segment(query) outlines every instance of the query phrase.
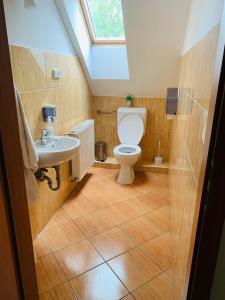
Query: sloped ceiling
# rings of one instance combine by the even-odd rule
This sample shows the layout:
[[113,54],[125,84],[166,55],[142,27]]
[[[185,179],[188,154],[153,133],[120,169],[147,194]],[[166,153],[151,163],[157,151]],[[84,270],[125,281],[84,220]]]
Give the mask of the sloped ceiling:
[[128,61],[130,77],[130,80],[90,80],[91,89],[95,95],[122,95],[131,94],[136,96],[151,97],[164,97],[166,92],[166,88],[176,86],[178,77],[180,56],[182,52],[185,36],[190,4],[190,0],[122,0],[126,36]]

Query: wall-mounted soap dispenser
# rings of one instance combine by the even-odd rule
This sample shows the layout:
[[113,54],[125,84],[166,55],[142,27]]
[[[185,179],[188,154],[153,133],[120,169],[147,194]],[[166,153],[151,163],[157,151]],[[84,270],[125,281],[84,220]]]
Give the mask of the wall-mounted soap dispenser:
[[54,122],[56,118],[56,107],[53,105],[45,105],[42,109],[43,118],[44,122]]

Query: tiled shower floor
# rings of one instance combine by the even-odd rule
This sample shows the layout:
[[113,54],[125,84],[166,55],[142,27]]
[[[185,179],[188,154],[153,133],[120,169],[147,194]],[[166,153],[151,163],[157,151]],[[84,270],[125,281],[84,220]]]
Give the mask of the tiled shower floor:
[[140,300],[174,300],[174,290],[172,266],[173,262],[173,248],[171,236],[170,207],[168,200],[168,175],[141,172],[136,174],[136,178],[133,186],[121,186],[116,183],[117,170],[97,168],[92,168],[79,192],[73,192],[65,203],[55,214],[47,225],[34,242],[34,246],[38,260],[36,266],[39,290],[41,300],[52,299],[68,300],[72,299],[99,300],[116,300],[120,299],[129,300],[135,299]]

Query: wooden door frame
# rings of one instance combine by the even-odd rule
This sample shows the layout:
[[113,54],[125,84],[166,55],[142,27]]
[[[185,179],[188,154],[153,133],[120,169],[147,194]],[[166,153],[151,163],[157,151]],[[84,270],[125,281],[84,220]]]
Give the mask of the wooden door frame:
[[[10,226],[9,212],[6,199],[8,199],[6,195],[7,191],[5,184],[4,177],[5,172],[4,163],[2,159],[2,152],[0,148],[0,246],[0,270],[4,270],[4,272],[0,272],[0,283],[1,295],[2,299],[12,299],[19,300],[21,297],[20,288],[18,280],[18,272],[17,263],[14,254],[14,249],[13,251],[14,246],[13,235]],[[0,139],[0,146],[1,148],[2,142]]]
[[[8,248],[7,252],[11,270],[8,274],[11,286],[16,296],[6,299],[11,300],[23,299],[30,300],[39,300],[36,276],[28,209],[23,168],[23,161],[19,136],[19,132],[11,66],[4,11],[3,0],[0,0],[0,63],[1,67],[0,78],[0,149],[1,153],[0,176],[0,214],[3,210],[5,214],[5,231]],[[223,181],[225,177],[225,157],[224,153],[225,145],[225,58],[223,57],[225,41],[225,13],[222,22],[215,71],[213,93],[207,131],[213,133],[206,136],[201,176],[202,180],[199,184],[199,191],[198,196],[201,200],[201,205],[194,251],[187,298],[191,300],[209,299],[223,225],[225,214],[225,186]],[[3,227],[0,221],[0,234]]]
[[[16,104],[11,67],[10,56],[4,12],[3,0],[0,0],[0,64],[1,68],[0,77],[0,118],[1,156],[3,176],[2,185],[3,191],[4,204],[8,208],[4,211],[7,213],[8,231],[10,235],[8,238],[12,241],[11,246],[11,250],[13,254],[13,263],[19,291],[20,295],[20,299],[35,300],[39,300],[36,276],[30,225],[28,208],[24,175],[24,170],[22,154],[19,135],[19,130],[17,116]],[[12,283],[8,281],[8,286]]]

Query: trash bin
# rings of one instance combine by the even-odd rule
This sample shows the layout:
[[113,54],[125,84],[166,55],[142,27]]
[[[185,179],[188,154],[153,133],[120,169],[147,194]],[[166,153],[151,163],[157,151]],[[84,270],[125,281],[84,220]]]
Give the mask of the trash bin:
[[95,143],[95,157],[97,161],[99,161],[104,162],[106,159],[107,158],[106,153],[106,143],[102,141],[99,141]]

